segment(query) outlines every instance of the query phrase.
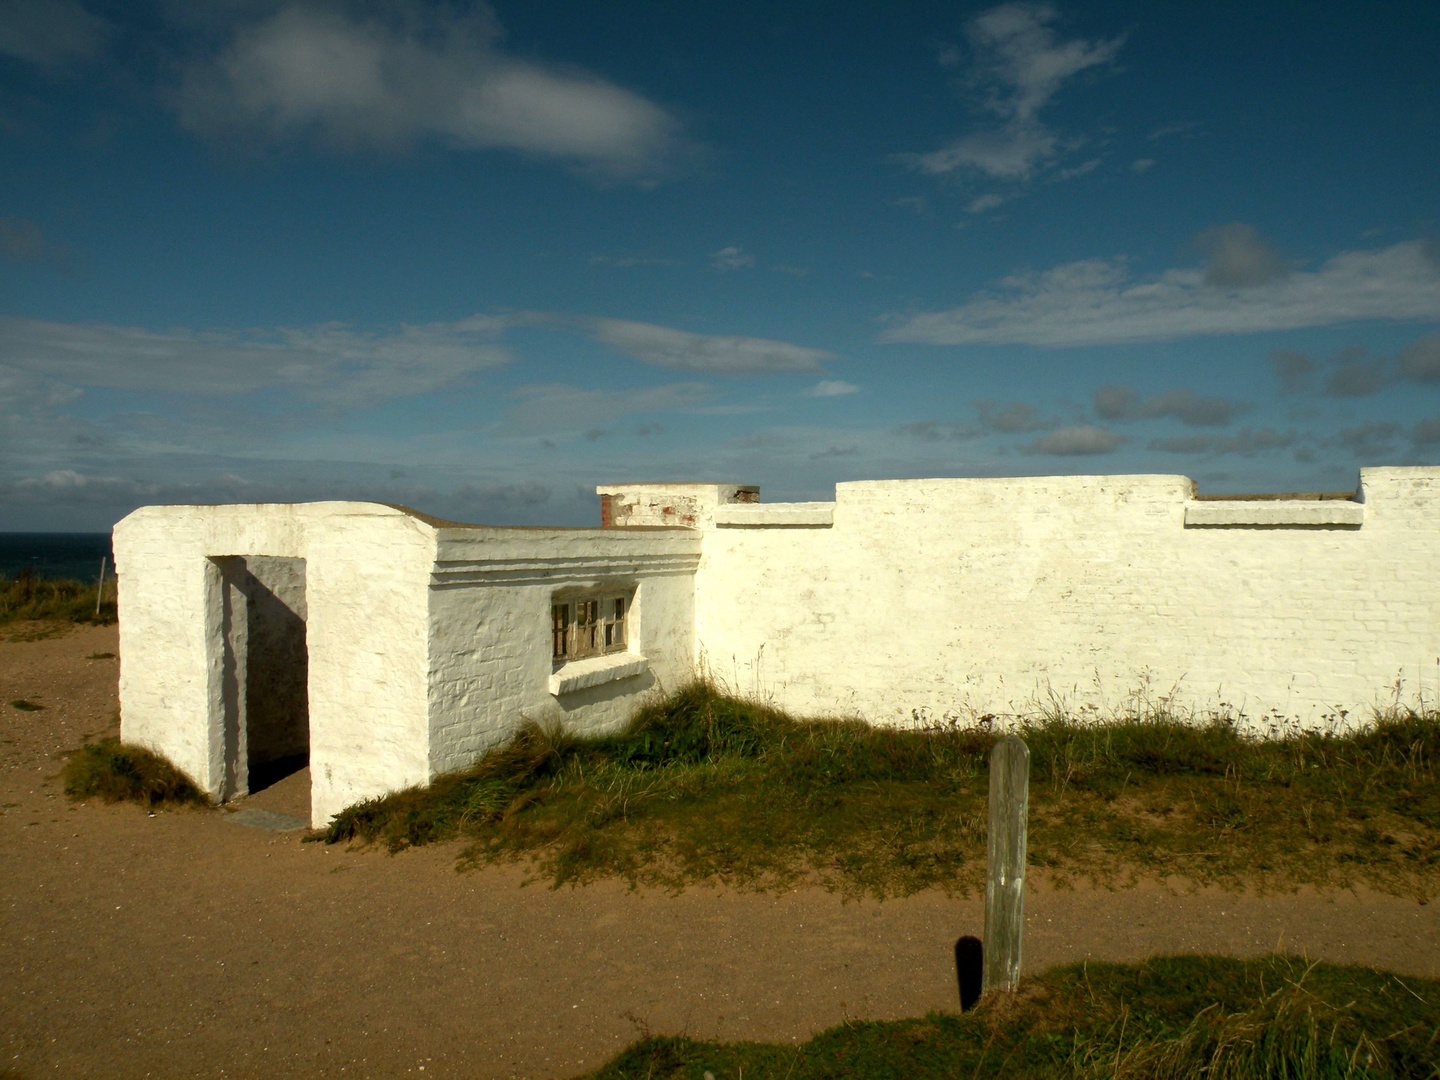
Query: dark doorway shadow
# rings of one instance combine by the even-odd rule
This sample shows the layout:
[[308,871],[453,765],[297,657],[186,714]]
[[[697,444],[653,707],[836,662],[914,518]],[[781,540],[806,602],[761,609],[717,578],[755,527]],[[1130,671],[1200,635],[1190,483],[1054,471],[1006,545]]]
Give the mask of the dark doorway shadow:
[[979,938],[967,935],[959,938],[955,945],[955,957],[958,985],[962,1012],[972,1009],[981,997],[983,976],[983,944]]
[[309,765],[309,753],[305,752],[259,763],[250,763],[248,781],[249,793],[253,794],[271,786],[305,768]]

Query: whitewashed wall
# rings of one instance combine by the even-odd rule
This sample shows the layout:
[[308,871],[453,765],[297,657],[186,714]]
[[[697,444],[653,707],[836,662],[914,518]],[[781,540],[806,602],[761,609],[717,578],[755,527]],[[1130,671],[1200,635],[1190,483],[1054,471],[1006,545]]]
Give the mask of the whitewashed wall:
[[[591,732],[613,729],[627,721],[646,694],[681,685],[693,671],[694,572],[700,556],[701,535],[683,528],[580,530],[443,528],[440,532],[429,594],[431,765],[434,774],[461,767],[506,738],[523,722],[558,723],[571,730]],[[580,662],[590,685],[562,694],[552,693],[551,596],[566,589],[635,590],[627,620],[627,653]]]
[[[218,559],[261,556],[304,560],[302,616],[306,619],[312,823],[320,827],[344,807],[466,765],[528,720],[555,721],[585,731],[623,724],[646,693],[680,684],[690,675],[693,652],[693,577],[702,537],[692,529],[556,530],[454,526],[399,508],[367,503],[144,507],[117,524],[114,537],[120,593],[122,739],[166,755],[217,800],[245,793],[243,733],[225,728],[222,604],[227,584]],[[627,654],[584,661],[578,689],[553,694],[549,618],[552,592],[577,587],[634,589]]]
[[1139,689],[1200,711],[1230,707],[1258,722],[1279,716],[1317,725],[1339,716],[1363,717],[1389,700],[1398,678],[1401,702],[1436,701],[1440,688],[1440,468],[1364,469],[1357,503],[1193,502],[1191,481],[1179,475],[865,482],[838,485],[834,509],[804,503],[805,513],[765,504],[720,511],[706,538],[696,585],[696,654],[709,671],[742,692],[759,693],[801,713],[844,713],[893,724],[924,716],[1032,713],[1055,697],[1071,707],[1116,711]]
[[433,552],[433,529],[400,510],[369,503],[143,507],[117,524],[114,535],[119,591],[121,650],[121,738],[164,754],[217,798],[231,795],[226,786],[218,590],[223,583],[213,557],[258,555],[305,559],[312,815],[317,825],[357,799],[428,780],[426,590]]

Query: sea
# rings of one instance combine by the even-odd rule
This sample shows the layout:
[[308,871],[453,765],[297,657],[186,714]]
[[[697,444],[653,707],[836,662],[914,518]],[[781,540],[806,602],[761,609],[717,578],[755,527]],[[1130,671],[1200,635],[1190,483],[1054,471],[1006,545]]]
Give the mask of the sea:
[[113,575],[113,557],[110,533],[0,533],[0,574],[13,578],[28,567],[32,575],[49,578],[67,578],[90,582],[98,580],[102,557],[106,559],[106,579]]

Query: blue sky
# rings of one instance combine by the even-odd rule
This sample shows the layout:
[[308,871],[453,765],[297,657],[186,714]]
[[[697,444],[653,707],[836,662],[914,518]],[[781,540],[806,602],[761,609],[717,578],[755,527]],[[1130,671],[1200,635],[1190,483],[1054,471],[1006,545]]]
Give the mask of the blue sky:
[[5,0],[0,26],[0,530],[99,530],[142,503],[371,498],[490,524],[596,522],[595,483],[671,479],[760,483],[765,500],[830,498],[836,481],[891,477],[1158,472],[1191,475],[1205,492],[1346,490],[1362,465],[1440,462],[1440,5],[1392,4],[662,4],[345,2]]

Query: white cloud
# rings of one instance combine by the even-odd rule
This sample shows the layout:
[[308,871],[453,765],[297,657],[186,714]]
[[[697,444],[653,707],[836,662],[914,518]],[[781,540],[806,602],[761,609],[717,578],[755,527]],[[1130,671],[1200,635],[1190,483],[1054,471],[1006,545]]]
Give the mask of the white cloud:
[[1123,260],[1094,259],[1062,265],[1039,274],[1018,274],[1000,281],[998,289],[981,293],[957,308],[907,317],[881,335],[881,341],[937,344],[1016,343],[1049,346],[1071,346],[1166,340],[1201,335],[1226,335],[1330,325],[1359,320],[1433,321],[1440,318],[1440,269],[1426,255],[1422,242],[1406,242],[1382,249],[1341,252],[1312,272],[1292,271],[1250,286],[1223,287],[1207,283],[1206,269],[1174,269],[1153,277],[1135,278]]
[[1170,453],[1204,455],[1212,457],[1229,454],[1251,457],[1257,454],[1287,448],[1296,442],[1295,432],[1281,433],[1272,428],[1264,428],[1257,430],[1247,428],[1232,436],[1200,435],[1152,439],[1148,449]]
[[1414,382],[1427,383],[1440,383],[1440,333],[1432,333],[1407,346],[1398,356],[1399,367],[1404,377]]
[[1263,240],[1253,226],[1238,221],[1204,230],[1197,238],[1196,245],[1207,257],[1205,284],[1220,288],[1241,288],[1262,284],[1285,276],[1290,270],[1279,254]]
[[975,197],[967,206],[967,212],[974,214],[984,213],[989,210],[997,208],[1007,201],[1006,197],[993,193]]
[[1156,163],[1155,159],[1145,158],[1134,160],[1130,166],[1131,171],[1138,174],[1143,174],[1152,168]]
[[0,258],[20,263],[37,263],[56,268],[63,268],[70,264],[70,254],[67,248],[50,240],[36,223],[28,220],[15,218],[0,218]]
[[1142,400],[1131,387],[1122,384],[1102,387],[1096,392],[1094,402],[1096,415],[1111,420],[1129,420],[1174,417],[1187,426],[1216,427],[1228,425],[1242,406],[1226,398],[1203,398],[1187,388],[1174,390]]
[[587,73],[508,56],[497,47],[501,32],[493,13],[482,5],[465,14],[407,0],[364,15],[336,6],[288,6],[239,29],[223,52],[188,66],[176,100],[182,124],[195,132],[226,137],[240,130],[274,138],[313,137],[336,148],[396,148],[429,137],[459,149],[504,148],[565,159],[610,176],[643,180],[655,175],[680,142],[680,125],[668,112],[638,94]]
[[744,252],[742,248],[735,246],[728,246],[712,254],[712,268],[719,270],[733,270],[754,267],[756,258],[751,254]]
[[52,70],[62,69],[92,57],[101,49],[110,31],[110,23],[89,12],[74,0],[6,0],[0,7],[0,53]]
[[97,324],[66,324],[0,316],[0,365],[37,385],[118,389],[165,395],[226,398],[276,387],[311,403],[354,406],[434,391],[475,373],[510,362],[510,353],[492,340],[506,327],[531,316],[479,316],[458,322],[408,326],[384,332],[365,332],[337,323],[250,333],[162,331]]
[[1126,440],[1124,436],[1090,425],[1078,425],[1059,429],[1046,434],[1020,448],[1024,453],[1063,456],[1097,455],[1111,452]]
[[1013,3],[992,8],[971,19],[967,31],[975,63],[974,82],[981,88],[983,109],[1003,121],[1000,128],[969,135],[935,151],[909,159],[924,173],[939,174],[967,168],[999,179],[1027,179],[1041,162],[1058,154],[1062,140],[1040,121],[1037,115],[1068,79],[1087,69],[1111,61],[1123,43],[1123,36],[1109,41],[1059,40],[1050,25],[1059,17],[1056,8],[1051,4]]
[[521,401],[508,411],[507,420],[512,429],[527,433],[543,432],[553,437],[593,435],[596,423],[606,423],[625,415],[664,412],[691,411],[714,398],[713,388],[703,383],[688,382],[616,391],[588,389],[562,384],[537,385],[518,388],[513,395]]
[[822,362],[835,358],[832,353],[779,341],[747,337],[696,334],[646,323],[612,319],[595,319],[588,323],[592,337],[652,366],[712,374],[746,374],[783,371],[819,371]]
[[859,391],[860,387],[847,382],[836,380],[821,380],[814,386],[805,391],[806,395],[816,397],[832,397],[853,394]]

